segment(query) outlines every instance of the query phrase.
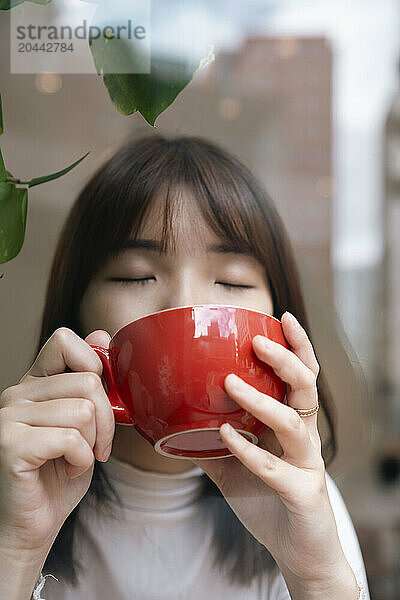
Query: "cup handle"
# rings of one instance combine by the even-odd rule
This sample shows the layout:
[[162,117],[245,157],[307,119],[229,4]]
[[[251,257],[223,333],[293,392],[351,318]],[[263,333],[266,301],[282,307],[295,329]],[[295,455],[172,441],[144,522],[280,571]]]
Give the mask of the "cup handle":
[[123,424],[134,425],[133,420],[128,411],[123,401],[121,400],[111,367],[109,355],[109,349],[98,346],[90,345],[92,349],[96,352],[103,364],[103,372],[108,388],[108,396],[114,415],[116,423]]

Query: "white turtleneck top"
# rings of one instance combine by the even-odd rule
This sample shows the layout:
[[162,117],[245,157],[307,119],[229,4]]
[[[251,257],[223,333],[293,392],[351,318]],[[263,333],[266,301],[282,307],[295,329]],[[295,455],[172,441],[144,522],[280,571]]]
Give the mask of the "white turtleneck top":
[[[87,570],[80,577],[76,588],[43,572],[33,594],[33,600],[161,600],[220,600],[224,597],[234,600],[291,600],[286,586],[281,574],[264,575],[249,586],[232,585],[213,563],[211,520],[199,500],[206,477],[198,466],[179,474],[164,474],[142,470],[112,457],[102,465],[123,503],[122,511],[116,502],[114,515],[104,514],[83,498],[79,513],[80,519],[74,542],[74,555]],[[364,566],[357,538],[349,515],[339,492],[331,478],[327,475],[328,489],[343,549],[359,583],[367,588]],[[362,598],[369,599],[367,591]]]

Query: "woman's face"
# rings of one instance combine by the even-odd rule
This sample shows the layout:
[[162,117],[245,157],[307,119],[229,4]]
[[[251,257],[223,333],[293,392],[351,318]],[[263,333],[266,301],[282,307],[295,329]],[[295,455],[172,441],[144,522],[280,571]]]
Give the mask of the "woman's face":
[[263,266],[252,256],[229,250],[207,225],[194,202],[186,195],[183,208],[176,218],[176,247],[161,255],[156,251],[161,239],[162,217],[154,204],[138,237],[141,241],[122,251],[118,257],[109,260],[91,282],[82,300],[80,308],[80,321],[83,337],[96,329],[104,329],[112,336],[123,326],[138,318],[157,311],[170,308],[195,304],[226,304],[247,307],[273,314],[273,302]]

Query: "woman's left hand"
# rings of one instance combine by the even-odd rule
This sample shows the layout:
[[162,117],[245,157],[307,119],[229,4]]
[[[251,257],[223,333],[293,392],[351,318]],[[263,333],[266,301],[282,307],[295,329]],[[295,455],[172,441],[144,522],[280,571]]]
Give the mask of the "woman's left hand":
[[214,481],[237,516],[254,537],[270,551],[283,575],[293,598],[309,598],[326,597],[344,600],[357,599],[357,585],[352,571],[346,560],[338,537],[335,520],[327,492],[324,462],[321,453],[321,442],[317,426],[317,415],[301,418],[294,408],[311,409],[318,403],[317,382],[319,367],[311,344],[306,333],[293,315],[286,313],[282,316],[283,331],[291,350],[260,335],[253,337],[253,348],[258,358],[272,367],[274,371],[287,385],[287,406],[257,390],[232,373],[226,376],[224,384],[227,393],[243,408],[273,430],[277,454],[271,452],[271,431],[262,438],[257,446],[225,424],[220,429],[221,438],[235,456],[218,460],[192,460]]

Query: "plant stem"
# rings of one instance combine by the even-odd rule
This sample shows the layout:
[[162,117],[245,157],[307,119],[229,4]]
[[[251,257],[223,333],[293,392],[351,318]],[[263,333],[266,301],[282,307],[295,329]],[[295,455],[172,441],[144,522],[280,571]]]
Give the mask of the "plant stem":
[[19,179],[12,177],[7,177],[5,180],[5,182],[13,183],[18,184],[29,184],[29,181],[22,181]]

